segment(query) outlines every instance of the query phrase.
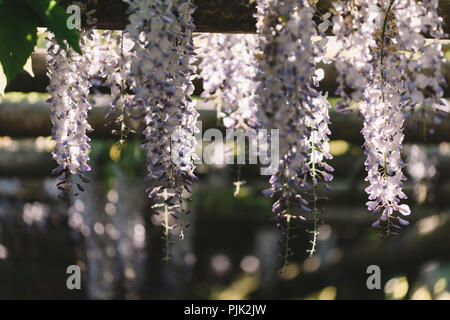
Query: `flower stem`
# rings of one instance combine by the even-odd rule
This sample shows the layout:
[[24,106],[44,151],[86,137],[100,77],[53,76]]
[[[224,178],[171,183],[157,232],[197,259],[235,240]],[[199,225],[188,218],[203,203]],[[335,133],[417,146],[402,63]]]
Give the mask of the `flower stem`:
[[[385,101],[384,86],[385,79],[385,75],[383,72],[383,66],[384,52],[386,37],[386,31],[389,13],[395,0],[391,0],[388,7],[385,12],[384,23],[383,21],[382,38],[380,57],[380,63],[381,83],[382,81],[381,88],[382,100],[383,104]],[[387,218],[387,224],[385,232],[385,238],[389,237],[390,231],[390,214],[388,214],[386,218]],[[385,152],[384,157],[384,172],[383,176],[386,177],[387,173],[387,157]],[[384,128],[383,130],[383,135],[384,133]]]
[[[121,125],[120,134],[120,138],[119,145],[120,143],[120,148],[122,147],[124,142],[125,142],[125,131],[126,127],[125,120],[125,109],[124,96],[126,92],[125,85],[125,79],[122,78],[121,84],[122,88],[121,88],[122,114]],[[124,33],[122,30],[121,39],[121,56],[122,62],[124,59],[124,55],[123,51],[124,47]],[[122,65],[122,64],[123,63],[119,64]]]
[[169,224],[169,212],[167,202],[168,198],[167,189],[164,189],[163,194],[163,198],[165,202],[164,205],[164,228],[165,248],[165,255],[163,259],[163,261],[167,261],[166,262],[170,260],[170,245]]
[[317,205],[316,184],[316,178],[315,157],[315,151],[314,134],[314,130],[312,130],[311,135],[312,142],[311,147],[312,151],[311,152],[312,160],[311,158],[312,166],[312,171],[311,175],[313,184],[313,214],[314,228],[312,234],[313,232],[313,240],[310,241],[312,245],[311,249],[309,251],[308,249],[309,255],[309,257],[312,257],[315,251],[316,246],[317,242],[317,237],[318,233],[317,228],[318,221],[317,212]]
[[286,220],[286,230],[284,248],[283,264],[281,272],[284,273],[286,270],[287,266],[289,263],[289,256],[290,250],[289,245],[291,224],[290,219],[291,221],[291,216],[290,214],[286,214],[285,216]]
[[[380,69],[382,85],[383,86],[384,86],[385,77],[382,66],[383,66],[384,52],[385,37],[387,24],[388,20],[388,15],[390,11],[395,0],[391,0],[389,5],[386,11],[385,10],[385,15],[383,24],[382,35],[382,40],[380,56]],[[383,87],[381,89],[382,95],[382,100],[384,104],[385,99],[384,94]]]
[[[180,211],[180,218],[179,216],[180,222],[180,231],[179,238],[180,240],[184,240],[184,231],[185,227],[184,218],[183,203],[182,198],[179,199]],[[182,192],[181,190],[180,192]]]

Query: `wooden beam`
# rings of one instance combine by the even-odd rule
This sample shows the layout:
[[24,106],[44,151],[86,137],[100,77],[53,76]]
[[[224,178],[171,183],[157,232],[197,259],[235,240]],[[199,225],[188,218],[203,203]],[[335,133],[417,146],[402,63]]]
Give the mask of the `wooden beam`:
[[[256,0],[193,0],[198,8],[194,14],[194,20],[198,32],[242,33],[254,33],[256,20],[254,16],[256,12]],[[120,30],[124,29],[128,22],[127,14],[128,5],[121,0],[96,0],[91,2],[95,3],[96,14],[94,15],[98,20],[96,26],[100,29],[111,29]],[[450,35],[450,0],[439,0],[439,15],[444,19],[444,31]],[[317,7],[318,13],[326,13],[331,7],[333,0],[319,0]],[[66,5],[78,2],[88,2],[88,0],[63,0],[62,3]]]
[[[51,124],[48,105],[44,102],[34,103],[11,103],[5,102],[0,104],[0,136],[23,137],[28,137],[49,136],[51,132]],[[356,145],[362,145],[363,139],[360,133],[362,126],[362,122],[356,113],[346,115],[333,111],[331,114],[331,122],[330,129],[332,133],[331,139],[340,139],[348,141]],[[110,127],[105,126],[105,116],[109,110],[108,103],[109,99],[106,96],[96,97],[96,106],[90,111],[88,120],[94,130],[93,132],[89,134],[92,138],[113,138]],[[203,123],[203,130],[217,126],[216,113],[210,102],[199,101],[197,108],[201,114],[200,119]],[[439,143],[443,141],[448,141],[450,134],[450,124],[445,120],[440,126],[434,126],[428,123],[427,126],[435,128],[435,134],[426,136],[426,143]],[[424,142],[424,138],[421,131],[410,127],[405,129],[405,142]],[[132,126],[139,130],[139,123],[133,123]]]
[[[35,77],[31,77],[27,72],[22,71],[16,79],[6,88],[6,92],[18,91],[23,92],[46,92],[46,88],[49,84],[49,80],[47,75],[46,56],[46,51],[43,49],[37,49],[32,56],[32,64]],[[324,79],[320,82],[319,91],[329,92],[329,96],[333,96],[335,94],[337,87],[336,78],[337,80],[337,72],[334,63],[328,64],[319,64],[319,67],[323,69],[325,74]],[[450,84],[450,62],[444,62],[442,65],[442,72],[447,83]],[[202,79],[197,78],[194,81],[195,90],[194,95],[200,95],[203,90],[203,86]],[[108,93],[110,88],[99,86],[101,87],[96,87],[96,91],[102,93]],[[444,97],[450,97],[450,85],[446,88],[444,88]],[[450,50],[450,45],[446,43],[442,46],[444,50]]]
[[[34,74],[34,78],[27,72],[23,71],[6,87],[5,92],[46,92],[49,84],[49,79],[47,75],[47,66],[46,57],[47,53],[45,49],[37,48],[32,55],[32,66]],[[203,90],[202,80],[197,78],[193,81],[195,88],[194,95],[200,95]],[[95,87],[95,93],[110,93],[110,88],[99,85]]]
[[[320,219],[327,222],[331,222],[336,224],[351,220],[358,224],[369,224],[376,219],[366,209],[367,195],[364,191],[368,184],[362,175],[353,183],[344,174],[350,175],[349,171],[354,163],[347,161],[343,156],[337,156],[333,164],[335,169],[335,179],[330,183],[334,191],[328,192],[319,190],[319,195],[328,196],[327,200],[319,200],[318,207],[327,209],[320,213]],[[51,177],[51,172],[57,165],[49,152],[24,149],[13,151],[1,148],[0,157],[0,177],[4,178],[11,177],[30,180]],[[422,205],[431,205],[436,208],[449,206],[450,200],[447,195],[450,186],[448,182],[449,174],[442,169],[450,167],[450,158],[442,155],[439,159],[438,171],[440,175],[438,180],[433,181],[434,187],[432,191],[434,199],[431,203],[426,203]],[[242,169],[245,178],[252,191],[259,195],[268,185],[268,177],[259,175],[259,171],[253,170],[251,180],[247,179],[252,168],[248,166]],[[412,197],[407,202],[411,207],[413,213],[408,220],[415,220],[428,211],[415,203]],[[91,155],[99,167],[109,161],[108,152],[99,153],[94,151]],[[413,189],[413,181],[406,181],[404,191],[407,195],[412,195]],[[139,172],[145,169],[145,161],[135,162],[134,168]],[[197,173],[205,188],[209,188],[208,178],[201,173]],[[339,206],[344,203],[348,206],[357,205],[359,209],[348,210],[350,209],[340,210]],[[255,223],[261,221],[261,217],[251,215],[247,219],[254,219]],[[19,195],[22,189],[18,189],[16,194],[10,196]],[[263,213],[269,218],[271,211]],[[229,188],[231,197],[233,191]],[[294,212],[300,210],[295,207]],[[243,217],[235,217],[239,220]],[[311,221],[305,223],[310,225]]]
[[[45,136],[49,136],[51,133],[52,124],[51,124],[49,107],[47,103],[43,102],[33,103],[11,103],[5,102],[0,104],[0,136],[7,136],[19,138]],[[106,123],[105,117],[109,110],[108,104],[110,100],[105,96],[101,95],[94,99],[96,105],[89,113],[89,122],[93,129],[89,136],[93,138],[108,139],[115,138],[111,133],[112,128],[105,125]],[[203,126],[207,128],[213,127],[216,122],[216,110],[202,110],[202,116]],[[139,124],[135,122],[130,125],[138,129]]]
[[[256,11],[256,2],[249,0],[194,0],[195,5],[198,7],[193,16],[195,23],[197,32],[242,33],[255,32],[255,19],[253,15]],[[128,23],[128,5],[121,0],[94,0],[96,12],[94,16],[97,20],[96,27],[99,29],[123,30]],[[90,0],[63,0],[62,3],[66,6],[73,3],[80,2],[86,3]]]

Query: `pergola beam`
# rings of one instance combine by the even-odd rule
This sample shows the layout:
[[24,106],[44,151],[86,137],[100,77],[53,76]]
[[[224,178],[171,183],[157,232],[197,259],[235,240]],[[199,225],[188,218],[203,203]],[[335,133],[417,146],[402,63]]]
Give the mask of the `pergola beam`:
[[[254,16],[256,12],[256,0],[194,0],[195,5],[199,8],[194,13],[194,20],[198,32],[240,33],[254,33],[256,20]],[[96,12],[94,16],[97,20],[96,27],[101,29],[123,30],[128,22],[127,11],[128,5],[121,0],[94,0]],[[439,0],[438,12],[444,21],[444,31],[450,35],[450,0]],[[317,7],[318,13],[326,13],[332,6],[333,0],[319,0]],[[66,5],[82,2],[86,3],[88,0],[65,0],[61,2]]]
[[[16,79],[6,88],[6,92],[18,91],[23,92],[46,92],[46,88],[49,83],[49,79],[47,75],[46,56],[46,51],[43,49],[37,49],[32,56],[32,65],[35,76],[31,77],[27,72],[22,71]],[[333,61],[331,64],[321,64],[317,65],[324,70],[325,78],[320,82],[319,89],[320,91],[329,92],[329,96],[334,96],[337,88],[337,84],[336,80],[338,75]],[[450,62],[444,62],[441,66],[445,81],[450,84]],[[194,80],[195,90],[194,95],[200,95],[203,89],[202,79],[198,78]],[[102,93],[109,93],[109,88],[104,87],[96,88],[96,90]],[[450,97],[450,86],[444,89],[444,97]],[[444,50],[449,50],[449,43],[442,46]]]
[[[48,104],[44,102],[34,103],[11,103],[5,102],[0,104],[0,136],[9,136],[19,138],[27,137],[50,136],[52,125],[50,119],[50,113]],[[364,142],[360,133],[362,126],[362,122],[356,113],[350,114],[344,114],[332,111],[330,129],[332,133],[331,139],[339,139],[348,141],[356,145],[360,145]],[[112,128],[104,125],[106,124],[105,115],[109,112],[108,99],[100,98],[96,101],[96,106],[90,111],[88,120],[94,130],[88,135],[93,138],[115,138],[111,133]],[[199,101],[197,107],[204,130],[217,127],[216,111],[211,104],[213,102],[207,102]],[[427,135],[426,139],[426,143],[439,143],[443,141],[447,141],[450,136],[450,126],[447,120],[440,125],[435,126],[427,122],[427,127],[433,127],[435,131],[432,135]],[[405,130],[405,142],[424,142],[423,132],[414,128],[408,127]],[[133,123],[133,125],[139,131],[139,123]]]
[[[196,27],[196,31],[201,32],[240,33],[246,33],[255,32],[255,19],[253,15],[256,11],[256,1],[248,0],[194,0],[195,5],[198,7],[193,16]],[[94,18],[98,19],[95,25],[97,29],[124,30],[128,22],[128,5],[121,0],[95,0],[95,11]],[[70,0],[65,0],[61,2],[65,5],[89,2],[86,0],[76,1]]]

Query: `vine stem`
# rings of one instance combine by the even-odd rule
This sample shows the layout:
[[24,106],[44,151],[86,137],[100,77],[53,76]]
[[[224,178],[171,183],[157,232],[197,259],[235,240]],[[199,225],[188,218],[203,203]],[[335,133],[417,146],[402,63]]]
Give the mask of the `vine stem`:
[[309,257],[312,257],[315,251],[315,249],[317,242],[317,234],[318,236],[317,227],[317,209],[316,190],[316,186],[315,179],[316,175],[315,166],[315,151],[314,134],[314,130],[312,130],[311,134],[312,142],[311,146],[312,150],[311,154],[312,156],[312,172],[311,176],[313,181],[313,217],[314,225],[313,236],[313,240],[311,240],[312,247],[309,251]]
[[[290,240],[291,220],[292,216],[290,213],[291,211],[289,198],[287,198],[286,211],[281,217],[286,219],[286,229],[284,237],[284,251],[282,269],[281,267],[280,273],[284,273],[286,270],[287,266],[289,263],[289,255],[290,251],[289,244]],[[285,185],[286,184],[283,180],[283,175],[281,175],[282,183],[282,189],[283,194],[285,192],[289,195],[290,193],[289,186]],[[284,168],[283,171],[285,170]]]
[[74,193],[72,189],[73,187],[73,177],[69,170],[67,173],[67,180],[68,198],[69,204],[71,207],[74,203]]
[[185,229],[184,219],[183,202],[181,198],[179,199],[180,211],[180,233],[179,238],[180,240],[184,240],[184,227]]
[[[381,85],[382,101],[384,104],[385,100],[384,89],[385,75],[383,72],[384,46],[385,48],[386,29],[388,20],[388,16],[391,9],[395,0],[391,0],[388,7],[385,12],[384,23],[383,21],[382,38],[380,57],[380,65]],[[385,232],[385,238],[387,238],[390,234],[390,214],[388,214],[387,217],[387,224]],[[387,163],[386,152],[384,155],[384,176],[388,175],[387,174]],[[384,130],[383,128],[383,132],[384,134]]]
[[[121,130],[120,135],[120,139],[119,143],[121,148],[125,140],[125,112],[125,105],[124,101],[125,89],[125,79],[122,78],[121,82],[122,86],[121,90],[122,112]],[[122,30],[121,39],[121,56],[122,62],[124,59],[124,51],[123,53],[124,47],[124,33]]]
[[286,231],[285,242],[284,246],[285,248],[282,271],[280,272],[284,273],[286,270],[287,266],[289,262],[289,248],[290,232],[291,216],[292,215],[288,214],[286,216]]
[[[382,86],[384,86],[384,81],[385,77],[384,75],[382,65],[383,67],[384,52],[385,36],[388,18],[388,15],[390,11],[395,0],[391,0],[389,5],[386,11],[385,10],[385,15],[383,24],[382,35],[382,40],[380,56],[380,70],[381,76]],[[382,94],[382,98],[383,104],[385,101],[383,87],[381,89]]]
[[[387,217],[387,225],[385,231],[385,238],[389,237],[390,233],[390,214],[388,214]],[[384,171],[383,175],[385,179],[387,175],[387,157],[385,152],[384,157]]]
[[[180,225],[180,230],[179,239],[182,240],[184,239],[184,232],[185,226],[184,219],[183,202],[182,191],[183,193],[183,188],[178,186],[177,180],[174,174],[174,169],[173,162],[171,159],[171,163],[169,171],[170,172],[169,176],[171,177],[172,185],[173,188],[175,192],[175,194],[178,194],[178,200],[180,208],[180,212],[179,217],[180,222],[179,227]],[[170,144],[170,158],[173,159],[172,156],[173,156],[172,151],[172,146],[173,142],[171,137]]]
[[163,194],[163,198],[165,202],[164,205],[164,225],[165,231],[164,229],[165,243],[165,257],[164,255],[163,261],[169,261],[170,257],[170,248],[169,229],[169,213],[168,206],[166,202],[168,199],[167,189],[164,189]]

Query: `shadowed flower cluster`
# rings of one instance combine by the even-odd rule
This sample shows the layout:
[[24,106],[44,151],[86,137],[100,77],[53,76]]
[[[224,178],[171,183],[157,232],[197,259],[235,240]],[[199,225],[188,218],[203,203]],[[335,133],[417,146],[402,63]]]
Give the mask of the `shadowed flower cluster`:
[[[180,0],[166,1],[149,0],[145,1],[130,1],[130,23],[126,29],[135,44],[133,49],[135,53],[131,63],[131,75],[134,79],[133,87],[135,108],[141,112],[145,123],[144,135],[147,142],[143,146],[147,154],[148,181],[156,182],[156,186],[149,189],[149,196],[157,203],[152,207],[162,213],[166,239],[166,259],[169,259],[169,232],[177,226],[180,228],[179,237],[184,238],[184,192],[191,192],[190,186],[196,178],[193,172],[196,141],[194,135],[198,130],[195,126],[198,114],[194,107],[194,102],[190,97],[193,91],[191,79],[195,69],[192,63],[194,54],[192,13],[196,9],[190,0]],[[178,220],[178,226],[171,223],[171,216]]]
[[[338,107],[346,108],[351,99],[360,103],[360,111],[364,120],[363,133],[367,158],[365,164],[368,174],[366,179],[371,185],[365,189],[369,195],[368,210],[381,215],[373,226],[385,228],[382,236],[388,236],[401,226],[409,223],[395,214],[397,212],[404,216],[410,214],[410,207],[400,201],[407,198],[403,191],[403,181],[407,179],[402,172],[405,165],[401,157],[404,136],[403,131],[405,119],[418,110],[425,110],[426,106],[436,106],[443,105],[442,97],[443,91],[441,86],[445,83],[439,68],[443,58],[439,40],[442,35],[442,20],[437,13],[437,1],[433,0],[418,2],[410,0],[372,0],[368,1],[338,2],[334,5],[333,32],[337,36],[338,52],[336,59],[336,66],[339,73],[339,86],[338,93],[344,98]],[[428,34],[434,37],[433,41],[427,43],[423,34]],[[344,86],[352,90],[350,94],[344,91]]]
[[254,55],[258,43],[255,35],[211,34],[204,34],[200,39],[199,55],[202,60],[199,66],[201,71],[200,76],[203,80],[204,91],[201,96],[207,99],[213,99],[216,103],[220,117],[223,118],[223,122],[226,128],[242,128],[255,127],[259,126],[257,114],[258,110],[255,98],[255,94],[257,83],[254,79],[257,71],[257,67]]
[[[318,61],[327,62],[324,50],[327,40],[324,33],[329,26],[328,15],[323,16],[323,21],[318,27],[312,19],[316,9],[306,1],[291,0],[287,1],[273,1],[263,0],[258,2],[257,30],[260,40],[258,57],[259,63],[259,71],[256,78],[259,82],[257,90],[257,102],[264,113],[263,126],[280,129],[280,152],[281,158],[278,172],[270,178],[271,188],[264,191],[264,196],[277,197],[272,209],[277,215],[276,219],[284,234],[284,265],[288,263],[291,252],[289,245],[293,220],[306,219],[303,214],[299,214],[295,207],[307,213],[313,211],[314,221],[313,237],[311,244],[310,254],[314,254],[317,236],[318,212],[317,203],[318,197],[316,192],[319,180],[330,181],[332,168],[323,161],[332,157],[328,152],[328,125],[329,121],[328,110],[330,106],[326,96],[315,89],[323,76],[323,70],[315,68]],[[320,38],[313,42],[314,37]]]

